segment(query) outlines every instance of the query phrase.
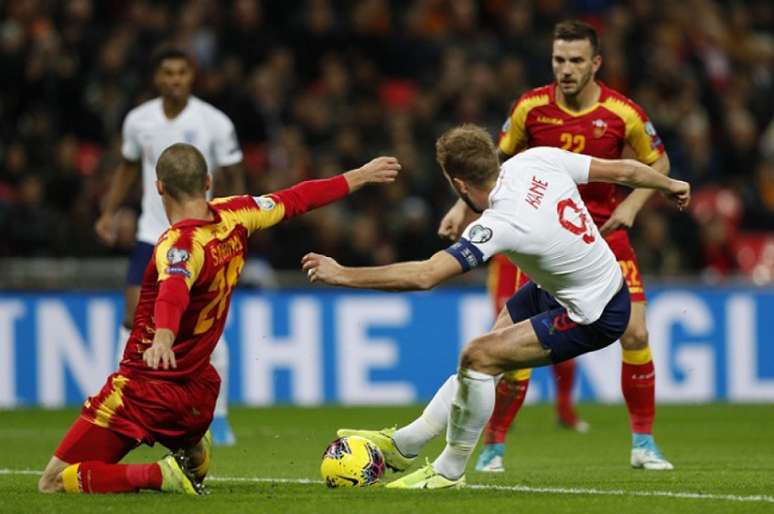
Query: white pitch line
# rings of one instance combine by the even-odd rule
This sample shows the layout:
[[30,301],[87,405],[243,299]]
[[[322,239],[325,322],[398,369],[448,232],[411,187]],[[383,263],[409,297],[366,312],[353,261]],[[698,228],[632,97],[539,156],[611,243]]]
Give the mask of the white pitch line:
[[[550,487],[538,487],[519,485],[474,484],[465,486],[468,489],[550,494],[608,496],[661,497],[684,499],[729,501],[734,502],[774,503],[774,496],[764,495],[751,495],[747,496],[739,495],[712,494],[685,492],[661,491],[630,491],[619,489],[576,488]],[[244,477],[212,476],[206,480],[218,482],[277,483],[309,485],[308,484],[323,485],[322,481],[313,479],[293,478]],[[41,471],[26,469],[0,469],[0,475],[40,475]]]

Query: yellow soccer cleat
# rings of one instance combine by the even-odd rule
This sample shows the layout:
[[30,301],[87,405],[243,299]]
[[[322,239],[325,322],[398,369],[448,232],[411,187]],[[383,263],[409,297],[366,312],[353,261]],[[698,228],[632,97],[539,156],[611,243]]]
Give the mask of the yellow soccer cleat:
[[171,454],[158,461],[162,476],[162,484],[161,489],[163,492],[187,494],[188,495],[202,495],[202,486],[196,482],[194,476],[187,468],[185,462],[185,458],[181,451],[176,454]]
[[387,484],[385,488],[402,489],[448,489],[452,488],[457,489],[464,487],[466,483],[464,475],[456,480],[452,480],[445,477],[435,471],[428,460],[425,466],[401,478]]
[[396,429],[394,427],[382,429],[378,431],[370,430],[340,429],[336,432],[338,437],[358,436],[367,439],[378,447],[383,454],[386,466],[394,471],[403,471],[410,467],[416,457],[408,457],[402,454],[396,445],[392,437]]

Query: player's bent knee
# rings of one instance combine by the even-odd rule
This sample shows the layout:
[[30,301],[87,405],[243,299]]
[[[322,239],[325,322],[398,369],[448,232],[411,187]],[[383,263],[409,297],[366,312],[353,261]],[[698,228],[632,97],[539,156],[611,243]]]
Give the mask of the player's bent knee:
[[472,340],[464,349],[461,356],[460,363],[460,368],[495,374],[499,373],[503,370],[496,370],[493,366],[494,362],[490,355],[488,348],[492,336],[486,335]]
[[648,341],[649,335],[646,327],[630,326],[622,336],[620,340],[624,349],[629,350],[640,350],[646,348],[648,345]]

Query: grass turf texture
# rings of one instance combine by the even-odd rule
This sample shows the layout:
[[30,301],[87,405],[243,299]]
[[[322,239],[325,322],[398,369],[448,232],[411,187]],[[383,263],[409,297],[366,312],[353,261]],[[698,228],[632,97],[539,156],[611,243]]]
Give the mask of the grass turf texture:
[[[243,512],[445,512],[500,513],[508,511],[566,513],[592,512],[621,514],[675,512],[685,514],[774,512],[774,411],[770,405],[750,406],[715,405],[701,406],[660,406],[656,428],[657,439],[677,469],[672,472],[646,472],[628,467],[630,438],[624,406],[581,405],[580,412],[593,425],[590,434],[581,435],[557,428],[550,406],[527,406],[510,432],[505,473],[494,475],[472,472],[472,461],[467,474],[468,484],[530,487],[530,491],[467,488],[459,491],[395,491],[378,488],[328,490],[322,483],[280,483],[250,481],[256,478],[319,479],[320,455],[339,427],[378,427],[405,423],[418,413],[420,408],[296,408],[232,409],[232,421],[239,444],[232,448],[217,448],[211,473],[215,479],[207,483],[212,495],[198,498],[147,493],[122,495],[41,495],[36,492],[37,475],[18,474],[4,470],[41,470],[78,411],[74,410],[47,411],[27,409],[0,412],[0,442],[0,512],[126,513],[133,512],[215,512],[219,514]],[[678,498],[649,495],[655,491],[709,495],[766,496],[754,502],[713,498]],[[158,459],[164,451],[163,447],[137,449],[124,462],[140,462]],[[625,491],[621,494],[537,492],[535,488],[568,488]],[[436,456],[443,442],[437,440],[423,455]]]

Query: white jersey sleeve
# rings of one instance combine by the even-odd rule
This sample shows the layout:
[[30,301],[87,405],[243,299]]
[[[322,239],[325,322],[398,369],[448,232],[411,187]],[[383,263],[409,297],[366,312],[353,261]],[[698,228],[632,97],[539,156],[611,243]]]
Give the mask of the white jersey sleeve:
[[493,256],[504,251],[513,249],[518,246],[519,231],[495,211],[488,209],[482,214],[480,218],[469,225],[464,232],[459,241],[446,249],[460,264],[465,272],[486,262]]
[[213,117],[213,149],[214,165],[220,167],[229,166],[241,162],[243,157],[234,126],[230,119],[223,113],[217,111]]
[[136,122],[136,116],[134,115],[134,111],[130,111],[125,118],[122,127],[122,142],[121,151],[122,155],[126,160],[134,162],[139,161],[141,157],[142,149],[138,139],[138,128]]
[[584,184],[588,183],[589,171],[592,157],[587,155],[572,152],[556,148],[548,147],[536,147],[531,149],[527,150],[530,156],[544,161],[548,164],[547,168],[558,168],[568,174],[576,184]]

